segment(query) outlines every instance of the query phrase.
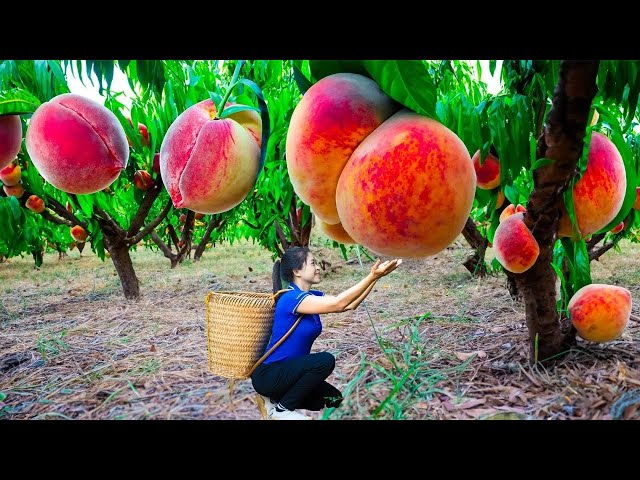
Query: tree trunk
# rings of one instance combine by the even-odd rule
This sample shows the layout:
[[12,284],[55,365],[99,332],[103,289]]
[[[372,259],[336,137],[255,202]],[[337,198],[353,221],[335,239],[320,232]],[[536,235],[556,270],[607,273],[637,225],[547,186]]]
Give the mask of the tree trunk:
[[550,360],[575,342],[575,330],[569,329],[562,330],[556,306],[556,275],[552,265],[553,254],[563,193],[577,173],[577,164],[582,152],[591,103],[597,91],[596,78],[600,61],[565,61],[560,64],[558,84],[555,89],[551,109],[547,116],[543,134],[538,140],[537,158],[549,158],[554,162],[533,171],[534,189],[528,202],[524,220],[539,245],[540,253],[536,263],[524,273],[515,275],[516,283],[524,298],[527,324],[530,341],[530,357],[532,361]]
[[222,227],[227,220],[226,218],[221,220],[222,219],[215,217],[217,218],[211,218],[208,225],[204,235],[200,242],[196,248],[194,254],[194,261],[199,261],[204,251],[213,231],[218,228],[222,228]]
[[118,274],[121,282],[125,298],[132,300],[137,300],[140,296],[139,282],[135,273],[129,252],[129,246],[120,238],[109,229],[103,227],[104,241],[105,247],[111,256],[111,259]]
[[463,263],[464,267],[475,277],[483,278],[486,274],[486,264],[484,260],[488,241],[485,237],[483,237],[477,229],[473,219],[469,216],[462,231],[462,234],[474,251]]

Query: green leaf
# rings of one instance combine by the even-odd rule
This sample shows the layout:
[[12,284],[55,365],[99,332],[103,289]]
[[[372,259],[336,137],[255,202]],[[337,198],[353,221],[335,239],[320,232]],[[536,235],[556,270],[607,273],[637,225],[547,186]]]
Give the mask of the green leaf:
[[91,217],[93,213],[94,200],[93,195],[89,194],[87,195],[77,195],[78,202],[82,211],[87,217]]
[[506,184],[504,188],[504,193],[507,200],[515,206],[520,203],[520,194],[517,188],[512,184]]
[[256,112],[260,113],[260,109],[252,106],[244,105],[235,105],[225,108],[220,116],[220,118],[226,118],[232,115],[241,111],[250,110],[256,111]]
[[371,76],[385,93],[404,106],[418,113],[434,118],[436,117],[436,87],[430,75],[424,62],[420,60],[398,60],[380,61],[368,60],[364,62]]
[[263,169],[270,135],[270,120],[268,108],[262,91],[256,83],[247,79],[243,79],[239,82],[249,87],[257,97],[261,115],[262,125],[261,148],[260,160],[257,178],[258,179]]
[[28,91],[23,89],[16,88],[6,91],[0,91],[0,115],[31,114],[42,104],[36,97]]
[[311,82],[305,77],[301,71],[296,65],[292,67],[293,70],[294,80],[301,94],[304,95],[311,86]]
[[15,196],[10,196],[9,198],[8,196],[9,206],[15,220],[19,220],[23,214],[22,209],[18,200]]

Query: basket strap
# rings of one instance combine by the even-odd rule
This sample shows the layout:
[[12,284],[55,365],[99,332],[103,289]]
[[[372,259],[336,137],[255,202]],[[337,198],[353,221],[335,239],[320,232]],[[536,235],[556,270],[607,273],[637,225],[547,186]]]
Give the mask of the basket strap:
[[248,372],[247,377],[250,377],[256,368],[276,349],[294,330],[300,322],[303,316],[304,315],[300,315],[296,321],[288,331],[285,335],[265,353],[253,366]]

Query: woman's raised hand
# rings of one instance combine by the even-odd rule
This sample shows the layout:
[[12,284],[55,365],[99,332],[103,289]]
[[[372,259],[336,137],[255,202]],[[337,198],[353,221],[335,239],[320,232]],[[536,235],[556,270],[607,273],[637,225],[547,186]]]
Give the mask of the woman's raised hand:
[[402,264],[402,260],[398,259],[388,260],[381,263],[380,259],[378,259],[371,269],[371,273],[377,278],[380,278],[390,273]]

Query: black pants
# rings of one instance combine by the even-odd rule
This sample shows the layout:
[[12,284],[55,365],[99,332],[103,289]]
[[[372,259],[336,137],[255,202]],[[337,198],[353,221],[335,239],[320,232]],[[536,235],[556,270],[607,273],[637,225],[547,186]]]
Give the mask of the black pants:
[[335,367],[335,359],[333,355],[327,352],[318,352],[293,359],[259,365],[251,376],[253,387],[257,393],[270,398],[274,402],[279,403],[289,410],[302,409],[317,411],[327,407],[338,407],[343,399],[341,392],[324,380],[331,374]]

